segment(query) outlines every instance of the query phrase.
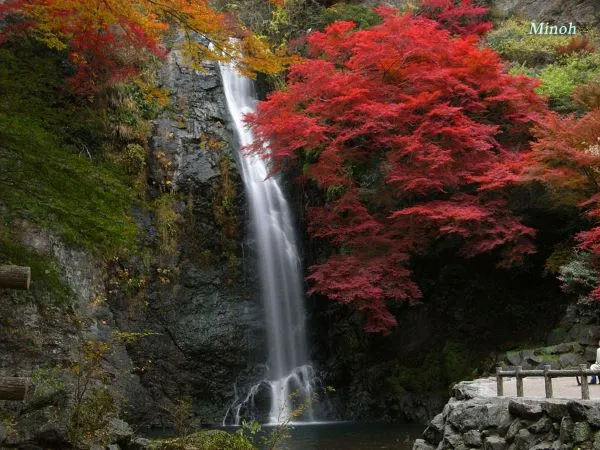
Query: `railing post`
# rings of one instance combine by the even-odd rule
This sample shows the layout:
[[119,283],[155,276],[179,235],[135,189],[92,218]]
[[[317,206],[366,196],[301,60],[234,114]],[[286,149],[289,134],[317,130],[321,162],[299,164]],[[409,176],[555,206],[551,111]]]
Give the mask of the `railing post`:
[[588,368],[586,364],[582,364],[580,365],[581,375],[581,383],[582,399],[587,400],[589,400],[589,388],[588,383],[587,376],[584,371]]
[[497,392],[497,396],[502,396],[504,395],[503,388],[503,381],[501,373],[502,367],[497,365],[496,372]]
[[552,380],[548,373],[551,368],[551,365],[544,365],[544,370],[545,390],[546,398],[552,398],[553,394],[552,387]]
[[520,372],[521,374],[522,367],[520,366],[516,366],[516,385],[517,397],[523,397],[523,377],[522,379]]

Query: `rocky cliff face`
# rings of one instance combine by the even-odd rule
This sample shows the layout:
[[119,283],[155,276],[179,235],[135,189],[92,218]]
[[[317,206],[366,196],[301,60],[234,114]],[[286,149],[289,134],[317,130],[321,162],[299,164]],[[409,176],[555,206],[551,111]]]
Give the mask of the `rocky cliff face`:
[[[236,169],[228,113],[217,64],[207,62],[200,71],[189,67],[178,50],[172,50],[162,72],[163,87],[171,92],[171,107],[158,119],[153,139],[149,175],[151,196],[159,202],[166,198],[176,231],[165,238],[164,221],[159,209],[155,216],[140,216],[140,223],[146,227],[150,246],[156,248],[151,271],[154,275],[148,286],[146,303],[140,311],[129,309],[119,290],[110,299],[119,327],[130,330],[148,330],[158,334],[138,340],[128,348],[140,372],[141,382],[155,402],[171,404],[186,397],[191,398],[196,416],[204,423],[220,423],[234,395],[234,385],[242,389],[264,376],[265,349],[262,311],[258,295],[251,249],[246,240],[246,210],[242,184]],[[134,421],[157,425],[161,422],[155,410],[135,411]]]
[[600,22],[600,17],[597,0],[559,0],[552,1],[542,0],[493,0],[491,3],[496,10],[505,14],[514,14],[532,20],[559,23],[573,22],[581,25],[585,25],[591,27],[597,26]]
[[[103,356],[101,364],[109,391],[118,399],[121,416],[136,426],[172,425],[171,411],[180,400],[189,399],[194,417],[204,423],[220,423],[234,398],[236,387],[241,391],[264,377],[265,350],[262,306],[257,292],[251,242],[247,236],[246,207],[242,183],[237,172],[233,138],[217,64],[205,64],[202,71],[190,68],[179,50],[172,50],[160,74],[161,87],[169,93],[170,104],[156,121],[147,168],[148,193],[146,201],[150,208],[133,210],[143,240],[137,255],[105,261],[85,250],[70,248],[49,231],[21,224],[24,246],[56,265],[56,279],[71,304],[55,304],[54,299],[32,303],[30,297],[47,295],[34,289],[21,301],[10,291],[0,291],[0,376],[30,376],[40,367],[48,370],[42,383],[58,383],[60,379],[47,376],[68,373],[72,363],[81,359],[80,348],[85,341],[110,341],[110,351]],[[45,406],[30,420],[26,419],[13,441],[36,440],[35,435],[53,415],[65,414],[65,403]],[[117,341],[112,338],[115,330],[143,334]],[[63,422],[53,433],[64,438],[66,430]],[[7,409],[22,410],[20,405],[7,405]],[[73,393],[60,391],[64,400]]]

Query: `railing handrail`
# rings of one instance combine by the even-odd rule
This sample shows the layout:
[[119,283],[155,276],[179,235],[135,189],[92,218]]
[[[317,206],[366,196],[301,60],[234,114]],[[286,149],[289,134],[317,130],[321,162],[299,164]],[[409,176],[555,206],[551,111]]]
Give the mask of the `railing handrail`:
[[[520,376],[524,378],[530,376],[543,376],[547,375],[554,378],[577,376],[583,374],[581,369],[551,369],[546,372],[545,370],[537,369],[526,369],[520,371]],[[517,375],[517,370],[505,370],[499,369],[497,372],[497,376],[506,377],[513,377]],[[585,375],[600,375],[600,370],[592,370],[586,368],[582,371]]]
[[589,400],[589,389],[587,376],[593,375],[600,376],[600,370],[592,370],[587,368],[587,364],[581,364],[578,369],[551,369],[551,365],[545,365],[543,370],[537,369],[529,369],[523,370],[521,366],[515,366],[515,370],[505,370],[499,365],[496,370],[497,392],[497,396],[503,396],[503,378],[512,377],[516,377],[516,385],[517,397],[523,397],[523,379],[529,376],[542,376],[545,380],[545,384],[546,398],[552,398],[552,378],[556,378],[576,376],[581,376],[581,381],[582,399]]

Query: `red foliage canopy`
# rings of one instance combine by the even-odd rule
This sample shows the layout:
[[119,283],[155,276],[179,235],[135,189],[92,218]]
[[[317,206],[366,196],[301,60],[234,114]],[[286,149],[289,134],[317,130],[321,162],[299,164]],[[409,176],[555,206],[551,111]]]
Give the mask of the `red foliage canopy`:
[[[581,118],[570,116],[562,118],[556,114],[549,115],[536,130],[537,141],[533,144],[531,152],[507,164],[501,169],[512,174],[510,179],[519,182],[537,180],[550,184],[557,191],[563,193],[563,201],[570,199],[584,210],[587,216],[597,224],[600,217],[600,108],[594,108]],[[600,225],[596,225],[589,230],[580,232],[577,236],[580,248],[591,251],[596,268],[600,274]],[[600,301],[600,285],[591,294]]]
[[326,261],[311,267],[312,292],[318,292],[343,303],[350,304],[366,314],[366,331],[385,332],[396,323],[386,306],[388,301],[410,301],[419,298],[420,291],[410,277],[409,255],[424,252],[438,239],[453,235],[460,243],[460,252],[467,257],[498,249],[504,264],[516,263],[533,250],[530,240],[535,231],[521,224],[509,211],[500,191],[477,191],[488,178],[488,171],[498,162],[527,147],[529,126],[546,110],[543,102],[534,92],[535,82],[525,77],[515,77],[504,74],[500,58],[491,50],[477,47],[475,38],[454,38],[430,19],[401,15],[388,8],[377,11],[384,16],[383,24],[357,32],[352,22],[338,22],[309,38],[310,58],[292,68],[286,90],[272,94],[248,120],[256,135],[251,150],[263,154],[268,143],[275,170],[289,164],[304,164],[303,182],[312,182],[327,195],[326,204],[312,208],[308,218],[312,237],[328,239],[338,251]]
[[424,0],[422,3],[423,15],[426,17],[436,21],[452,33],[465,36],[470,35],[482,35],[491,29],[492,25],[490,21],[485,20],[490,8],[474,5],[472,0]]

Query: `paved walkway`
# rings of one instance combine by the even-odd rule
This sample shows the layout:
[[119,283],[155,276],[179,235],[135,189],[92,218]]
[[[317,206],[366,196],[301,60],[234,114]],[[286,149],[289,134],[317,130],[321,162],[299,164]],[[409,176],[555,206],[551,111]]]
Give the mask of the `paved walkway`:
[[[552,378],[553,394],[553,398],[581,399],[581,386],[578,385],[575,377]],[[526,377],[523,381],[523,389],[524,397],[537,398],[545,398],[545,386],[543,377]],[[514,377],[511,378],[504,378],[504,397],[516,397],[516,381]],[[590,400],[600,400],[600,384],[589,385]],[[495,378],[490,378],[490,382],[493,382],[493,395],[496,395],[496,382]]]

